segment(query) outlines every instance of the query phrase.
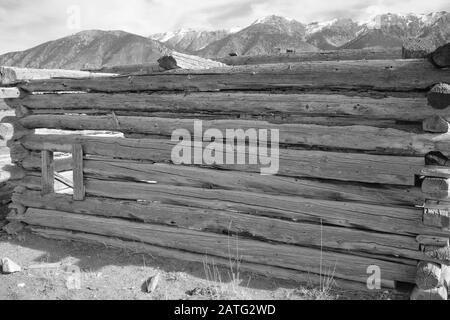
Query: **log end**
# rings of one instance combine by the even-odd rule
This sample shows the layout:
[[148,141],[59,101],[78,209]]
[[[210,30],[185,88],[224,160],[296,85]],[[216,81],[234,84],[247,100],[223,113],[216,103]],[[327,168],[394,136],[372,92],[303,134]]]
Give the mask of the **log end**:
[[445,109],[450,106],[450,85],[445,83],[441,83],[436,85],[435,85],[428,94],[428,103],[435,109],[441,109],[439,110]]
[[436,49],[431,55],[431,62],[436,66],[440,68],[445,68],[450,67],[450,43],[448,43]]
[[437,115],[435,115],[423,121],[423,129],[425,132],[438,133],[447,133],[450,129],[450,125],[447,121],[446,119],[441,116]]

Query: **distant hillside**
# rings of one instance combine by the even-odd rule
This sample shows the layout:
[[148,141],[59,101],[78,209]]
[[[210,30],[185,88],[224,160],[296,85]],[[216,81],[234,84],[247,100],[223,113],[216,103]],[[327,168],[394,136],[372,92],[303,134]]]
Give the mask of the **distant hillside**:
[[384,33],[381,29],[373,29],[371,30],[367,30],[359,35],[359,36],[348,43],[341,47],[341,49],[354,49],[377,48],[389,48],[402,47],[403,41],[401,38]]
[[258,20],[248,27],[236,33],[230,35],[209,45],[202,50],[198,51],[198,54],[205,57],[224,57],[231,53],[236,53],[240,55],[259,55],[276,54],[287,49],[298,51],[317,51],[318,49],[305,41],[306,28],[305,25],[299,22],[276,16],[270,16],[263,19]]
[[0,65],[11,66],[37,68],[87,69],[95,69],[108,66],[139,64],[156,62],[167,49],[164,45],[157,41],[133,34],[121,31],[104,31],[92,30],[90,31],[85,31],[60,39],[42,44],[26,51],[10,53],[0,56]]
[[307,42],[317,47],[322,50],[334,50],[344,45],[355,38],[362,28],[362,26],[350,19],[336,19],[328,22],[317,23],[312,23],[307,26],[307,34],[306,36]]
[[187,30],[181,30],[174,32],[170,32],[159,34],[154,34],[149,38],[162,42],[166,46],[174,50],[191,54],[204,48],[210,44],[216,41],[220,40],[224,38],[230,34],[230,32],[226,30],[208,31],[198,31],[189,29]]
[[446,13],[441,16],[437,19],[430,25],[424,28],[419,36],[421,38],[425,38],[433,43],[437,47],[450,42],[450,13]]

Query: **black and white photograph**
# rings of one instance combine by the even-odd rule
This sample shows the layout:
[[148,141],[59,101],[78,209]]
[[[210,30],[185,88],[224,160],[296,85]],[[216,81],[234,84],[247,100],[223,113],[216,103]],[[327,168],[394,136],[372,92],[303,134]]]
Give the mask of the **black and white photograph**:
[[0,0],[0,301],[144,301],[152,311],[162,311],[161,319],[243,319],[260,316],[280,320],[309,301],[327,301],[448,300],[450,291],[450,3],[446,0],[127,0]]

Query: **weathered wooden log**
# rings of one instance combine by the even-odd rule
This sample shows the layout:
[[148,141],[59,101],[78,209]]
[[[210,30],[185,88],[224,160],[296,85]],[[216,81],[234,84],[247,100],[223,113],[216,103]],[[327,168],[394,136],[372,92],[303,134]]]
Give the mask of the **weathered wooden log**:
[[428,199],[425,203],[423,221],[426,226],[431,226],[438,227],[446,229],[450,228],[450,204],[437,204],[429,200]]
[[444,45],[435,50],[431,55],[430,59],[437,67],[442,68],[446,68],[450,67],[450,43],[448,43]]
[[[322,221],[332,225],[350,227],[358,226],[362,229],[416,236],[425,232],[430,235],[443,236],[447,235],[442,229],[433,227],[423,227],[421,210],[412,208],[389,208],[389,218],[385,215],[386,207],[366,204],[295,197],[279,196],[242,191],[218,190],[184,187],[151,183],[142,183],[105,181],[92,178],[85,178],[86,193],[91,196],[102,197],[120,200],[141,201],[158,201],[165,204],[185,206],[207,209],[241,212],[248,214],[255,214],[267,217],[275,217],[288,220],[318,223]],[[35,190],[40,190],[40,177],[26,176],[21,182],[23,186]],[[379,215],[384,216],[381,221]]]
[[411,295],[411,300],[447,300],[448,296],[448,293],[446,288],[442,286],[442,287],[430,289],[431,290],[423,290],[417,287],[415,287]]
[[420,175],[423,176],[427,177],[444,178],[450,178],[450,168],[448,167],[434,166],[426,166],[421,170]]
[[20,97],[21,95],[20,89],[12,87],[10,88],[0,88],[0,99],[16,99]]
[[428,94],[428,103],[435,109],[436,109],[440,110],[445,109],[450,106],[450,85],[445,83],[441,83],[436,85],[435,85]]
[[314,52],[298,52],[294,54],[265,55],[249,56],[232,56],[219,59],[217,60],[230,66],[245,65],[276,64],[274,63],[295,63],[308,61],[359,60],[382,60],[401,59],[402,53],[400,49],[395,48],[393,49],[369,49],[355,50],[349,49],[333,50]]
[[425,155],[425,165],[430,166],[434,166],[434,167],[438,166],[445,167],[449,167],[450,165],[450,159],[441,152],[437,151],[433,151]]
[[425,256],[430,258],[434,261],[439,261],[443,264],[448,265],[450,265],[450,246],[443,247],[429,246],[424,246],[424,250]]
[[117,74],[95,73],[88,72],[82,71],[71,70],[53,69],[33,69],[27,68],[5,67],[0,67],[0,83],[4,85],[10,85],[32,80],[36,80],[56,78],[84,78],[105,77],[109,77],[114,76]]
[[[419,250],[419,246],[412,237],[357,230],[349,228],[326,226],[316,224],[286,221],[261,216],[253,214],[238,214],[227,211],[161,204],[133,204],[132,202],[108,200],[99,198],[87,198],[85,202],[70,201],[68,196],[55,195],[50,197],[38,197],[35,192],[31,197],[38,200],[32,207],[59,210],[64,207],[69,212],[81,213],[98,216],[104,216],[110,218],[124,218],[149,223],[171,226],[200,231],[212,231],[220,233],[229,233],[253,237],[270,241],[297,245],[319,247],[344,251],[351,250],[355,252],[387,256],[386,259],[397,257],[417,260],[423,256]],[[23,199],[23,196],[14,196],[15,200]],[[24,199],[25,202],[30,203],[30,199]],[[323,231],[323,237],[318,236]],[[405,263],[414,264],[405,260]]]
[[[124,174],[135,180],[156,181],[163,184],[202,188],[235,190],[280,195],[292,195],[304,197],[330,200],[353,201],[374,204],[412,206],[425,203],[420,188],[415,187],[385,186],[368,186],[350,182],[342,183],[335,181],[324,181],[276,176],[263,176],[259,174],[235,171],[226,171],[201,168],[160,164],[153,166],[142,165],[147,168],[137,174],[121,168],[128,165],[132,168],[136,167],[136,163],[113,164],[113,160],[103,161],[99,159],[100,163],[85,159],[85,173],[93,175],[114,178],[115,180],[123,178]],[[33,157],[24,160],[23,165],[27,170],[40,169],[40,158]],[[55,169],[63,172],[66,167],[61,163],[61,170]],[[69,166],[67,170],[71,169],[70,162],[65,161]]]
[[424,193],[429,197],[433,199],[444,199],[444,200],[450,197],[450,179],[428,177],[423,180],[422,185],[422,192]]
[[442,247],[448,246],[450,245],[449,241],[449,237],[427,236],[429,235],[418,235],[416,239],[418,243],[422,244],[420,245],[433,246],[444,246]]
[[63,91],[120,92],[165,91],[169,90],[182,91],[208,91],[237,90],[285,90],[289,89],[300,90],[334,89],[338,90],[385,91],[401,92],[427,89],[434,84],[441,82],[450,83],[450,72],[436,68],[426,60],[374,60],[369,61],[308,62],[308,63],[247,66],[208,69],[207,71],[183,70],[168,74],[157,74],[141,76],[124,76],[96,79],[79,79],[32,81],[18,86],[22,89],[29,92],[58,92]]
[[294,94],[290,93],[276,94],[240,92],[232,93],[191,93],[186,95],[181,93],[165,94],[155,93],[150,95],[143,93],[109,94],[94,93],[84,94],[63,94],[28,95],[19,100],[14,99],[7,102],[16,109],[23,105],[34,112],[47,113],[55,112],[78,113],[109,113],[113,111],[117,114],[128,115],[132,114],[149,116],[153,113],[163,113],[186,114],[193,113],[216,116],[225,115],[233,116],[254,115],[266,116],[279,115],[285,118],[294,117],[299,121],[303,117],[342,117],[354,118],[356,122],[361,119],[421,122],[425,119],[437,114],[445,118],[450,118],[450,110],[437,111],[426,107],[427,103],[426,95],[422,93],[410,93],[404,97],[382,96],[378,97],[364,96],[348,96],[336,94]]
[[418,264],[416,279],[416,284],[419,289],[425,290],[429,290],[438,287],[442,285],[441,280],[441,266],[435,263],[423,262],[423,261]]
[[450,124],[449,123],[446,119],[441,116],[436,115],[432,117],[428,118],[423,121],[423,129],[425,132],[440,133],[446,133],[448,132],[450,128]]
[[[216,256],[212,253],[205,257],[205,255],[146,244],[91,234],[66,231],[54,229],[33,227],[32,231],[37,234],[46,238],[61,240],[66,240],[98,244],[111,247],[129,250],[132,252],[151,254],[153,256],[157,256],[185,261],[194,262],[222,267],[226,267],[227,271],[230,267],[230,259]],[[309,273],[305,273],[295,270],[264,265],[246,262],[239,262],[239,268],[241,271],[255,273],[271,278],[288,280],[295,283],[323,285],[323,275],[317,275]],[[366,284],[335,278],[330,280],[330,286],[337,288],[345,288],[351,290],[367,291]],[[383,288],[395,288],[391,281],[382,281],[381,283]],[[234,268],[238,259],[232,257],[231,262]]]
[[[272,244],[259,241],[244,239],[235,240],[231,237],[223,235],[169,227],[129,222],[118,219],[108,219],[63,212],[35,209],[29,209],[23,217],[23,221],[28,224],[34,226],[56,228],[114,237],[203,254],[212,254],[225,258],[238,254],[245,261],[287,268],[307,272],[318,273],[322,270],[334,270],[335,277],[356,281],[367,282],[367,268],[372,265],[378,265],[383,271],[384,279],[413,283],[417,267],[370,258],[354,256],[348,254],[327,252],[316,249],[278,244]],[[238,241],[239,252],[235,252],[233,245],[229,244]]]
[[227,65],[223,63],[200,57],[191,55],[184,54],[177,52],[173,51],[168,55],[164,56],[158,60],[159,65],[162,69],[167,70],[179,69],[198,70],[202,70],[206,69],[215,68],[226,67]]
[[404,41],[402,48],[402,59],[423,59],[425,58],[436,49],[435,45],[430,40],[422,38],[409,38]]
[[[415,186],[415,176],[420,174],[423,167],[423,159],[418,157],[403,157],[349,153],[280,149],[279,154],[279,166],[278,175],[297,177],[321,178],[338,180],[364,182],[382,184],[380,183]],[[143,158],[135,158],[141,160],[145,159],[157,162],[172,162],[171,152],[175,144],[167,140],[153,139],[145,139],[145,144],[159,150],[148,154]],[[260,173],[262,165],[258,164],[223,164],[217,163],[212,166],[230,170]],[[246,159],[259,156],[256,150],[246,148],[244,152]],[[35,150],[40,146],[24,143],[28,147]],[[116,158],[122,157],[130,158],[131,154],[127,153],[123,156],[116,154]],[[224,150],[224,160],[232,150]],[[86,146],[85,150],[88,154],[92,149]],[[27,163],[23,165],[29,167],[32,163]],[[98,149],[96,155],[102,155]],[[161,147],[166,144],[166,151]],[[47,141],[55,141],[53,138]],[[145,168],[144,164],[140,165]]]
[[[418,134],[399,130],[360,126],[344,127],[334,127],[300,124],[274,124],[262,121],[228,120],[201,121],[202,130],[217,129],[224,133],[224,138],[227,130],[279,130],[279,143],[303,147],[310,146],[332,149],[339,149],[367,151],[378,154],[386,154],[420,156],[437,149],[444,152],[450,149],[450,141],[446,135]],[[146,118],[138,117],[106,117],[74,116],[66,115],[64,116],[30,116],[21,120],[22,125],[27,128],[44,128],[86,130],[110,130],[114,131],[138,133],[171,137],[175,130],[186,129],[191,133],[191,138],[194,134],[194,125],[196,121],[189,119]],[[248,136],[237,137],[238,141],[247,140]],[[221,137],[217,137],[216,141],[222,141]],[[168,147],[168,152],[173,148]]]
[[129,65],[108,67],[104,67],[100,69],[82,70],[83,71],[87,71],[95,73],[108,73],[124,75],[139,74],[146,74],[157,73],[167,71],[160,67],[158,63],[154,63],[152,64]]

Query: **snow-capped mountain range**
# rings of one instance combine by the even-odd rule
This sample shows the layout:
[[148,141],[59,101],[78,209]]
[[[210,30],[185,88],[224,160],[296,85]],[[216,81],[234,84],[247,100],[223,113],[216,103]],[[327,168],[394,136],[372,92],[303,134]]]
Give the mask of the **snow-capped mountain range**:
[[390,13],[378,15],[367,21],[355,21],[351,19],[342,18],[304,24],[293,19],[273,15],[259,19],[249,26],[233,32],[228,30],[210,31],[183,30],[150,36],[151,38],[162,42],[170,47],[180,51],[212,57],[226,55],[232,52],[239,54],[268,54],[276,52],[280,49],[307,50],[327,50],[343,48],[358,49],[372,47],[399,47],[405,39],[413,37],[430,37],[435,45],[439,45],[444,41],[450,42],[448,29],[449,25],[449,12],[436,12],[428,14],[394,14]]

